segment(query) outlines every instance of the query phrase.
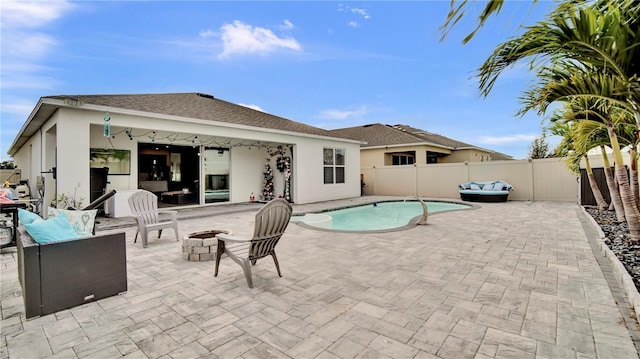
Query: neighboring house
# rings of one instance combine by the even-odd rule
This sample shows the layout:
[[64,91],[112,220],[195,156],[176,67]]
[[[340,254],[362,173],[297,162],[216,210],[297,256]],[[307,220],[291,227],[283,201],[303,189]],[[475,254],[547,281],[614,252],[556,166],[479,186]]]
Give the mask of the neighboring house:
[[161,203],[200,205],[216,202],[236,203],[249,201],[252,194],[257,201],[283,196],[296,204],[360,196],[360,141],[345,138],[339,134],[217,99],[210,95],[198,93],[170,93],[162,94],[50,96],[41,98],[14,140],[8,152],[31,185],[41,180],[45,183],[44,203],[49,203],[58,193],[85,198],[84,205],[97,198],[105,187],[119,192],[143,188],[158,193]]
[[366,168],[376,166],[406,165],[440,163],[479,162],[497,160],[514,160],[510,156],[455,140],[447,137],[403,125],[367,124],[369,125],[331,130],[335,135],[351,138],[365,142],[361,147],[361,167]]

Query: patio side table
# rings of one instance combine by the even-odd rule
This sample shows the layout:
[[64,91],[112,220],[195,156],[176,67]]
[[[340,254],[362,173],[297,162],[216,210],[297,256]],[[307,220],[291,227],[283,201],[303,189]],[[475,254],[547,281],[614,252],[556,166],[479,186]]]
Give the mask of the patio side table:
[[231,230],[221,229],[213,229],[215,230],[210,230],[191,233],[184,236],[182,248],[183,258],[189,261],[207,261],[214,260],[217,243],[216,235],[221,233],[232,234]]

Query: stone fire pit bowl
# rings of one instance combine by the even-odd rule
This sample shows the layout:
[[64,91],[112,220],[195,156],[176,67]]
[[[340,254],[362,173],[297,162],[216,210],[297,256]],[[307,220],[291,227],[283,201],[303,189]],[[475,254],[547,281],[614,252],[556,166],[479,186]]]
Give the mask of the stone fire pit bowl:
[[217,243],[216,235],[221,233],[232,234],[231,230],[221,229],[213,229],[215,230],[210,230],[190,233],[184,236],[183,241],[182,249],[183,259],[190,261],[207,261],[214,260]]

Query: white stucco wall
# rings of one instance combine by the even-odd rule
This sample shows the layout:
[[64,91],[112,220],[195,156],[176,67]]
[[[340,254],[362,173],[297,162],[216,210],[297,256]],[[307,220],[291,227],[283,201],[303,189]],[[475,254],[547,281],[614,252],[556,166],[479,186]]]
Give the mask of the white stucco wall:
[[[297,145],[293,160],[295,168],[299,169],[296,178],[298,189],[298,195],[295,203],[307,203],[334,199],[354,197],[360,196],[360,149],[359,144],[348,143],[336,141],[322,141],[313,139]],[[345,184],[323,184],[323,150],[325,147],[330,148],[345,148]]]
[[37,184],[38,176],[42,176],[45,186],[44,198],[43,199],[44,209],[55,197],[57,192],[56,183],[51,173],[43,173],[52,169],[56,164],[56,127],[58,116],[57,112],[18,150],[13,156],[14,162],[22,171],[22,179],[28,179],[32,193],[30,197],[38,199],[40,195],[37,189]]
[[256,200],[260,200],[263,187],[263,175],[266,159],[268,156],[266,149],[249,149],[245,147],[237,147],[231,149],[230,186],[230,192],[231,196],[230,201],[235,203],[240,202],[245,202],[249,201],[250,194],[253,192]]
[[90,178],[89,167],[90,147],[89,124],[83,116],[76,116],[77,112],[68,113],[68,110],[59,111],[60,116],[57,122],[57,146],[56,150],[57,154],[57,186],[58,194],[67,194],[75,195],[77,200],[83,199],[82,206],[87,206],[90,202]]

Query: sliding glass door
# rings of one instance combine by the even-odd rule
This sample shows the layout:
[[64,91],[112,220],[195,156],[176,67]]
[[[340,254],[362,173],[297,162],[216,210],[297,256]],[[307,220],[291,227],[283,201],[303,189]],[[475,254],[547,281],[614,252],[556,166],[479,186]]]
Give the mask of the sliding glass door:
[[223,148],[206,147],[204,151],[204,177],[205,185],[204,190],[205,203],[221,202],[225,202],[229,201],[229,172],[230,162],[229,149]]

